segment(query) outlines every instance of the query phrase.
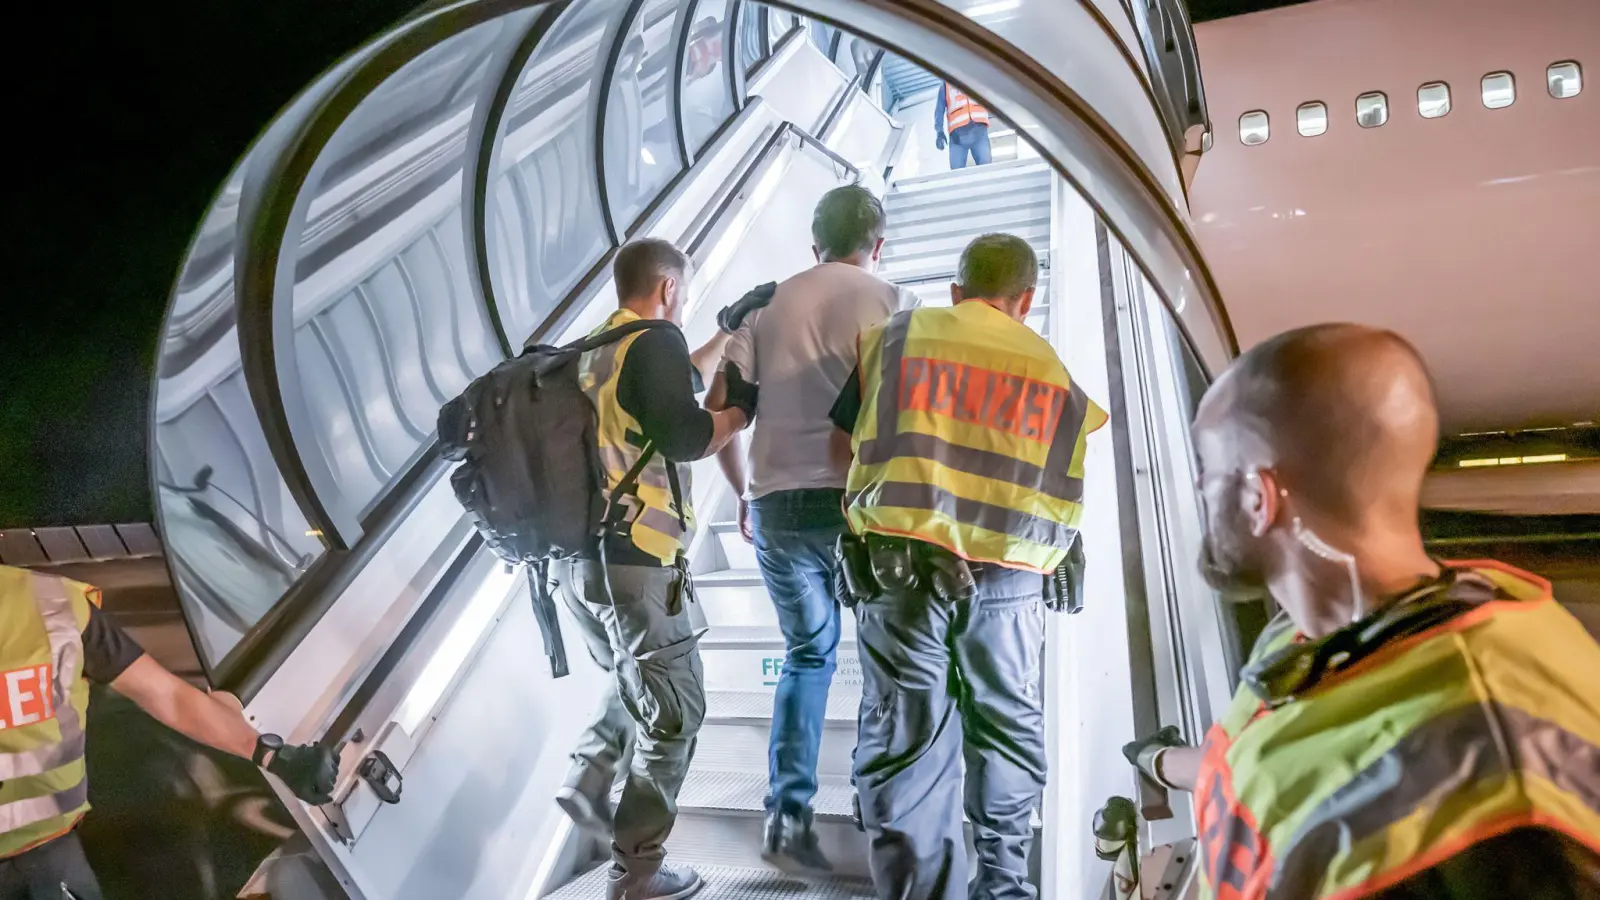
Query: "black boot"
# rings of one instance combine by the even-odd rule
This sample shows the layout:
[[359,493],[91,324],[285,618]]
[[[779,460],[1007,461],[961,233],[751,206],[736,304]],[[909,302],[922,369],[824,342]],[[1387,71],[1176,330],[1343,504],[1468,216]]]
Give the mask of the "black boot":
[[764,829],[762,857],[765,861],[786,873],[799,876],[815,876],[832,874],[833,867],[821,850],[809,811],[803,815],[775,811],[768,813]]

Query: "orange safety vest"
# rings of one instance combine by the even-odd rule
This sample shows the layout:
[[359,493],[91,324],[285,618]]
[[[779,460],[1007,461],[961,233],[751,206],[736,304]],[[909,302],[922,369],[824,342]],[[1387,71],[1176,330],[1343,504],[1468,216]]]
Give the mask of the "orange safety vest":
[[974,101],[971,97],[955,87],[946,85],[946,118],[947,134],[952,134],[959,129],[971,124],[989,125],[990,120],[988,110]]

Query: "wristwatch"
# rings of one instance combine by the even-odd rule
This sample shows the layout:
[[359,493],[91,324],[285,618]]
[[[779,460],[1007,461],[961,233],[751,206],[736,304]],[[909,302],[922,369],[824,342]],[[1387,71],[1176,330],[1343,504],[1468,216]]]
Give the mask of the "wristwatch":
[[280,751],[284,746],[284,741],[279,735],[268,733],[259,734],[251,759],[253,763],[259,767],[265,767],[267,763],[267,757]]

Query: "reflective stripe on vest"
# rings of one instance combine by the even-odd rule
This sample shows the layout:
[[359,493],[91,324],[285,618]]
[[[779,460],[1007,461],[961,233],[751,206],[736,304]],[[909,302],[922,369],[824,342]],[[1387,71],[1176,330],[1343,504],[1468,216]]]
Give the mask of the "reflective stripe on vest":
[[990,119],[988,111],[963,92],[954,87],[947,85],[945,89],[946,93],[946,125],[948,134],[952,134],[957,130],[971,124],[989,125]]
[[87,623],[89,602],[83,590],[59,577],[0,566],[0,629],[7,636],[0,657],[0,788],[0,857],[12,856],[69,830],[88,808],[84,726],[89,690],[82,676],[83,651],[81,632]]
[[847,480],[847,511],[853,530],[911,537],[939,545],[969,560],[1043,572],[1055,569],[1073,540],[1081,509],[1085,437],[1105,423],[1107,415],[1075,385],[1052,348],[1035,332],[983,303],[969,302],[955,307],[902,311],[862,336],[860,361],[865,396],[853,440],[856,455]]
[[[607,476],[606,494],[608,498],[642,454],[645,442],[640,424],[617,401],[619,378],[627,353],[642,331],[583,355],[580,361],[580,386],[594,403],[598,416],[599,458]],[[640,504],[629,526],[628,537],[635,547],[665,563],[671,563],[687,545],[689,532],[680,521],[673,503],[667,466],[671,464],[657,452],[640,473],[636,495]],[[677,470],[684,503],[684,519],[692,529],[694,519],[690,500],[692,488],[689,467],[680,465]],[[591,336],[641,319],[637,314],[628,310],[617,310]]]
[[[1600,701],[1588,687],[1600,665],[1600,647],[1550,595],[1548,582],[1497,563],[1450,563],[1466,570],[1452,590],[1480,591],[1491,600],[1439,627],[1393,642],[1347,672],[1336,673],[1292,703],[1269,711],[1243,686],[1227,714],[1208,734],[1196,794],[1202,868],[1202,897],[1224,900],[1355,900],[1402,882],[1445,857],[1518,827],[1541,827],[1600,850]],[[1295,638],[1291,629],[1276,629],[1255,658]]]

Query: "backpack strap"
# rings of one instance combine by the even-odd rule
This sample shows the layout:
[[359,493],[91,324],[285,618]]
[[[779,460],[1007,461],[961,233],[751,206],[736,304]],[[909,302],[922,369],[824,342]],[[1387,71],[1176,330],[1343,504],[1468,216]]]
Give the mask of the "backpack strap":
[[[617,523],[612,516],[612,511],[618,509],[618,498],[635,494],[643,470],[656,455],[655,443],[649,442],[635,463],[624,476],[613,491],[607,505],[607,513],[602,526],[609,528],[614,527]],[[664,460],[666,467],[669,486],[680,526],[686,534],[688,529],[677,465],[669,460]]]
[[673,327],[671,323],[664,320],[654,319],[643,319],[630,322],[580,340],[566,346],[564,350],[586,353],[615,342],[636,333],[656,328]]

